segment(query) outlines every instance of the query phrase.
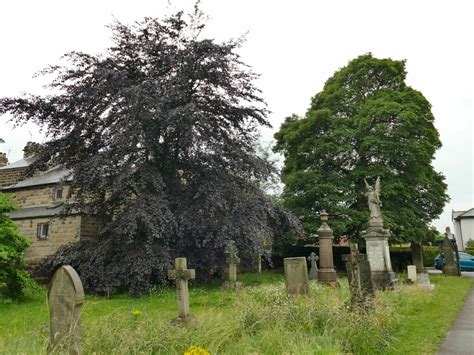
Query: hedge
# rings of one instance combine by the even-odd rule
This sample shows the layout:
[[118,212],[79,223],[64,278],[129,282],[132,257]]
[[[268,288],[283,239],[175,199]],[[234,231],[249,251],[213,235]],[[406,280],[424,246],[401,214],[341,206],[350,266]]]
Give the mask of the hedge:
[[[411,250],[410,247],[390,247],[390,253],[393,270],[399,272],[406,271],[406,267],[412,264]],[[279,268],[283,266],[283,258],[288,257],[296,257],[301,256],[308,257],[312,251],[319,255],[319,247],[315,246],[294,246],[287,249],[285,256],[275,255],[272,258],[273,267]],[[336,271],[341,272],[345,272],[345,266],[342,260],[342,255],[351,253],[349,247],[345,246],[333,246],[333,258]],[[430,267],[434,266],[434,260],[440,251],[440,248],[435,246],[423,246],[423,251],[424,267]],[[360,247],[361,254],[366,252],[365,247]]]

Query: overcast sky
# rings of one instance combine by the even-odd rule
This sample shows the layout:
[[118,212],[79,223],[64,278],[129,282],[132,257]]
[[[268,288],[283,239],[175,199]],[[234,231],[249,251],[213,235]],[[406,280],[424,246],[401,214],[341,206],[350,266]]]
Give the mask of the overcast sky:
[[[248,32],[246,42],[240,52],[243,58],[261,77],[257,83],[272,112],[270,119],[274,129],[261,132],[268,142],[285,117],[293,113],[304,114],[313,95],[322,90],[325,81],[337,70],[359,55],[370,52],[375,56],[407,60],[408,84],[423,93],[432,105],[432,109],[443,146],[437,153],[434,166],[446,176],[451,198],[439,220],[432,222],[440,230],[451,224],[451,209],[464,210],[474,207],[473,84],[474,49],[472,38],[474,31],[473,11],[470,1],[328,1],[310,1],[202,0],[201,7],[210,18],[206,36],[222,40],[239,37]],[[115,19],[128,24],[145,16],[161,16],[179,9],[190,10],[194,1],[154,1],[83,0],[79,1],[49,0],[37,1],[16,0],[0,2],[0,97],[18,95],[24,92],[41,92],[41,80],[33,78],[34,73],[50,64],[56,64],[62,54],[74,50],[97,54],[110,45],[110,30],[105,26]],[[0,145],[0,151],[7,152],[10,163],[21,158],[23,145],[30,140],[42,142],[45,138],[33,123],[14,130],[6,115],[0,118],[0,135],[7,142]]]

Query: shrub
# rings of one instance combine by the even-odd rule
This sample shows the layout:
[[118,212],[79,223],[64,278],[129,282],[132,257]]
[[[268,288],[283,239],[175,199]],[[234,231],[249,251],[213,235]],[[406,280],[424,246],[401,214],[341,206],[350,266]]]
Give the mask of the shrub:
[[6,214],[16,209],[16,207],[13,203],[10,195],[0,193],[0,296],[12,299],[17,299],[23,295],[27,288],[32,282],[29,276],[25,270],[25,262],[23,258],[23,252],[28,247],[29,243],[26,237],[22,236],[13,222]]
[[474,250],[474,240],[470,239],[472,240],[468,240],[466,244],[466,247],[469,248],[473,248]]

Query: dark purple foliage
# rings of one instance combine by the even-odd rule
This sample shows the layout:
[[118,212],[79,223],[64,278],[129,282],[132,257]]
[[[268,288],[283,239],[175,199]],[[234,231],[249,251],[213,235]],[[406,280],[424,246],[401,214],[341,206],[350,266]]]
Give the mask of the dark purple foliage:
[[259,187],[263,181],[276,177],[273,165],[255,155],[256,127],[268,124],[266,106],[253,83],[256,76],[240,59],[236,52],[240,41],[217,43],[209,39],[199,39],[204,24],[198,11],[187,20],[181,12],[164,20],[147,18],[131,27],[116,22],[112,26],[114,44],[104,55],[96,56],[74,52],[66,54],[67,65],[50,67],[46,72],[56,76],[51,85],[53,95],[0,99],[0,113],[11,112],[18,123],[36,121],[45,129],[51,138],[35,166],[54,163],[72,169],[75,200],[71,207],[94,212],[101,222],[101,237],[92,243],[84,241],[64,248],[43,263],[43,270],[50,272],[60,264],[69,263],[77,269],[86,287],[97,292],[113,292],[124,289],[137,295],[147,290],[151,282],[163,282],[174,257],[187,256],[189,266],[198,269],[198,275],[205,277],[217,271],[222,262],[225,244],[230,240],[235,241],[242,257],[268,252],[269,242],[275,234],[286,233],[300,226],[296,218],[267,200]]

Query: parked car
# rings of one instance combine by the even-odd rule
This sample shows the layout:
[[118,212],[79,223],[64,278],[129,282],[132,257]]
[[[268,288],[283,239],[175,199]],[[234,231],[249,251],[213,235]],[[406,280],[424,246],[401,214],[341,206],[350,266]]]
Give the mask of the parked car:
[[[464,252],[459,252],[460,263],[461,271],[474,271],[474,256],[468,253]],[[443,253],[441,253],[436,256],[434,263],[435,269],[442,270],[442,266],[444,265],[444,258],[442,254]],[[453,251],[454,257],[456,261],[456,257],[454,252]]]

